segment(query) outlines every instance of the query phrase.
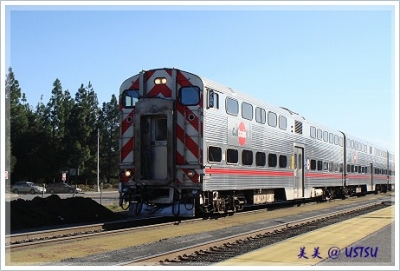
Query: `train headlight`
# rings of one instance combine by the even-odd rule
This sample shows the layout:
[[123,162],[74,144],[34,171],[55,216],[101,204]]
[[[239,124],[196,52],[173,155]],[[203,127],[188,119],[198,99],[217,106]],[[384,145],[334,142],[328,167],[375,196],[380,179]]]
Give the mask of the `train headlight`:
[[125,174],[125,177],[130,177],[131,175],[131,171],[130,170],[126,170],[124,174]]
[[167,80],[165,77],[158,77],[154,79],[154,83],[157,85],[162,84],[166,84]]
[[195,173],[194,170],[188,170],[187,172],[187,176],[191,178],[194,177]]

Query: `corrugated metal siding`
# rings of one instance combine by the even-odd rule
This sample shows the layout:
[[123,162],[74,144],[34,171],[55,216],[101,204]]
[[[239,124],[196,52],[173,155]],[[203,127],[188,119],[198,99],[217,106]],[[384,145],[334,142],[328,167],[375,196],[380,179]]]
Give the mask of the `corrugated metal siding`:
[[218,113],[220,111],[215,111],[216,113],[212,112],[215,110],[206,110],[204,113],[204,140],[207,142],[216,142],[220,144],[227,144],[228,140],[227,132],[228,122],[228,117],[224,114]]

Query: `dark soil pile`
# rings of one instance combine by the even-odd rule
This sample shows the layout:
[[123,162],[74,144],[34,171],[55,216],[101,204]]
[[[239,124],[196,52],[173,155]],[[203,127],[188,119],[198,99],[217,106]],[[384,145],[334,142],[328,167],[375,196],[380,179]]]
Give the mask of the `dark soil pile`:
[[57,195],[52,195],[45,198],[40,197],[36,197],[32,200],[17,199],[6,203],[6,232],[10,233],[28,229],[49,228],[73,224],[96,223],[114,221],[122,218],[122,215],[113,212],[90,198],[80,197],[74,197],[62,199]]

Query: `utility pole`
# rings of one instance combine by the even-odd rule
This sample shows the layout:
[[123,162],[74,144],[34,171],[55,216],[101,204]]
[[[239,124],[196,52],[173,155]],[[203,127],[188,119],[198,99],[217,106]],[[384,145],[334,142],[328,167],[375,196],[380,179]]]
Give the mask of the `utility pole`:
[[97,129],[97,192],[100,192],[99,179],[99,129]]

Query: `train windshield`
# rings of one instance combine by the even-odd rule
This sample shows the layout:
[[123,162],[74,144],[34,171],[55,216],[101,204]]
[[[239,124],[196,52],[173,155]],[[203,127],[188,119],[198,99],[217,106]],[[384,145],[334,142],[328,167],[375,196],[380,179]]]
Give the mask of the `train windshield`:
[[190,86],[186,87],[181,87],[179,91],[179,96],[180,100],[179,100],[182,105],[197,105],[200,101],[200,91],[199,87],[195,86]]
[[130,108],[134,107],[139,97],[138,90],[130,89],[126,90],[122,93],[122,106],[125,108]]

